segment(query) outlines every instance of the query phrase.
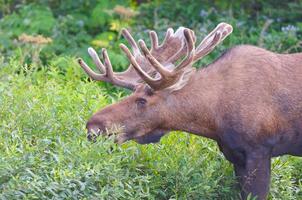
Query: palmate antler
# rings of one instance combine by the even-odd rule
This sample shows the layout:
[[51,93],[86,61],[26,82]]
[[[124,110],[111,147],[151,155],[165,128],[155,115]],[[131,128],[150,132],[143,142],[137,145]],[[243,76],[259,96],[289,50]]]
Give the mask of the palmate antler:
[[[128,41],[131,46],[133,54],[131,52],[123,43],[119,46],[125,53],[131,64],[126,72],[114,73],[106,49],[102,50],[104,65],[100,60],[95,51],[91,48],[87,49],[94,62],[102,74],[98,74],[91,70],[83,60],[79,58],[79,64],[92,79],[108,82],[123,87],[133,90],[137,84],[143,80],[152,88],[156,90],[167,88],[175,84],[179,81],[182,75],[195,68],[192,68],[193,63],[202,58],[209,53],[232,32],[232,26],[225,23],[220,23],[195,49],[195,36],[192,30],[185,28],[180,28],[173,34],[173,29],[168,29],[163,44],[158,46],[158,37],[154,31],[150,31],[151,45],[151,50],[149,50],[143,40],[139,40],[139,48],[134,39],[126,29],[122,30],[123,35]],[[176,66],[173,64],[185,54],[185,58]],[[154,73],[158,74],[161,76],[151,77]]]
[[[93,80],[109,82],[115,85],[133,90],[134,90],[135,86],[143,80],[138,75],[131,64],[126,71],[114,73],[112,69],[112,66],[106,50],[107,49],[102,49],[103,64],[100,60],[97,54],[93,48],[89,48],[88,51],[89,54],[92,58],[96,66],[101,73],[101,74],[96,73],[81,59],[78,60],[79,64],[84,70]],[[173,62],[183,56],[186,50],[185,44],[183,40],[183,34],[184,28],[181,27],[174,33],[173,29],[168,29],[165,36],[163,43],[159,45],[157,34],[153,31],[149,33],[151,41],[152,46],[151,51],[152,55],[160,61],[164,62],[168,61],[168,58]],[[142,68],[145,72],[152,74],[156,73],[149,62],[144,57],[141,53],[135,41],[129,32],[125,28],[121,31],[123,35],[131,46],[133,52],[133,56],[136,61]]]

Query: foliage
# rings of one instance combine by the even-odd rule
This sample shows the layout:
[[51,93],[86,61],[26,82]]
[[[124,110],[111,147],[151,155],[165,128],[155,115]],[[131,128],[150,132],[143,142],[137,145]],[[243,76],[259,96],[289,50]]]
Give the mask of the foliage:
[[[55,1],[38,0],[6,1],[0,0],[0,146],[0,199],[182,199],[238,199],[239,196],[231,164],[226,161],[213,142],[206,139],[179,132],[174,132],[163,138],[159,144],[141,146],[131,141],[119,147],[111,141],[101,138],[95,143],[86,142],[84,125],[91,114],[100,108],[117,101],[128,93],[107,84],[91,82],[77,65],[76,57],[80,56],[89,62],[86,50],[89,45],[99,50],[103,47],[107,48],[115,70],[122,71],[128,64],[124,56],[120,53],[118,44],[125,41],[120,36],[121,27],[130,27],[136,39],[141,38],[148,40],[147,31],[154,28],[162,39],[167,27],[186,26],[195,30],[199,40],[220,22],[224,21],[233,25],[235,31],[219,47],[196,66],[208,64],[222,53],[225,49],[241,43],[258,45],[277,52],[301,52],[302,26],[301,1],[263,1],[257,0],[245,1],[171,1],[157,0],[139,4],[135,1],[109,0],[77,0]],[[285,156],[273,160],[272,169],[272,185],[269,199],[302,199],[302,191],[301,158]]]
[[[0,51],[9,56],[16,54],[16,47],[19,56],[24,57],[28,47],[24,48],[20,44],[18,37],[23,34],[36,36],[41,35],[52,38],[53,42],[48,45],[39,52],[41,61],[46,64],[57,55],[69,55],[87,57],[85,50],[90,45],[100,48],[100,46],[110,48],[108,41],[117,42],[120,38],[119,33],[122,27],[129,26],[132,22],[131,16],[126,16],[119,12],[120,10],[115,8],[122,8],[130,13],[135,11],[122,7],[128,5],[127,1],[112,1],[101,0],[97,1],[88,1],[90,2],[80,1],[80,5],[70,2],[62,2],[58,4],[58,1],[35,1],[21,6],[10,14],[3,17],[0,22]],[[125,59],[120,58],[117,54],[112,54],[118,59],[112,59],[114,64],[120,66],[125,67]],[[24,63],[29,64],[34,64],[31,58]],[[87,9],[75,9],[75,6],[82,6]]]

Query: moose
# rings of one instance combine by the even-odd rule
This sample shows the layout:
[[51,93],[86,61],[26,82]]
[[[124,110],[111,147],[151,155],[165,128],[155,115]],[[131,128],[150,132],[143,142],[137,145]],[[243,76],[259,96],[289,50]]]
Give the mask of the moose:
[[88,139],[93,140],[99,135],[105,135],[106,130],[116,124],[122,127],[121,133],[117,135],[116,142],[120,144],[128,140],[134,140],[140,144],[155,143],[169,131],[178,130],[206,137],[215,140],[226,159],[232,163],[240,186],[242,199],[247,199],[249,194],[260,200],[266,199],[269,191],[271,168],[271,158],[286,154],[302,157],[302,53],[288,54],[279,54],[252,45],[239,45],[228,50],[212,63],[198,70],[192,65],[208,54],[233,31],[232,26],[226,23],[221,23],[198,44],[195,48],[196,36],[191,29],[180,27],[175,31],[169,27],[161,44],[155,31],[149,31],[151,45],[150,50],[142,39],[137,42],[125,28],[122,33],[131,46],[132,53],[124,43],[119,46],[130,61],[128,69],[123,72],[114,72],[106,50],[102,48],[102,62],[94,49],[89,47],[88,51],[100,73],[93,71],[81,58],[77,61],[92,80],[108,82],[118,86],[132,90],[133,94],[122,100],[99,111],[91,117],[87,123]]

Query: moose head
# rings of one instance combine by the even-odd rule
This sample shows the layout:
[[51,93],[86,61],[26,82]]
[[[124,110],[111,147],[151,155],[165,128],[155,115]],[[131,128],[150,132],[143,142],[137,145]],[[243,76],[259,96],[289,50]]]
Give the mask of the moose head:
[[103,133],[115,126],[121,127],[121,132],[117,136],[117,142],[122,143],[128,140],[134,140],[142,144],[158,142],[163,135],[172,130],[183,130],[182,123],[189,123],[192,119],[188,115],[193,108],[194,100],[192,96],[196,87],[192,87],[199,81],[193,77],[196,70],[192,65],[209,53],[232,32],[232,26],[225,23],[220,23],[214,30],[203,39],[199,45],[195,48],[196,37],[193,31],[187,28],[181,27],[175,32],[171,28],[167,30],[164,40],[160,46],[156,32],[152,31],[149,34],[151,41],[151,49],[149,50],[143,40],[139,40],[137,45],[137,43],[126,29],[122,29],[122,34],[131,46],[132,52],[123,44],[119,45],[131,63],[126,71],[118,73],[113,72],[112,66],[109,58],[106,49],[102,49],[102,62],[93,48],[89,48],[88,51],[100,73],[96,73],[81,59],[78,60],[79,64],[92,79],[98,81],[103,81],[132,90],[133,94],[118,103],[109,106],[99,111],[92,116],[87,123],[88,134],[87,136],[90,140]]

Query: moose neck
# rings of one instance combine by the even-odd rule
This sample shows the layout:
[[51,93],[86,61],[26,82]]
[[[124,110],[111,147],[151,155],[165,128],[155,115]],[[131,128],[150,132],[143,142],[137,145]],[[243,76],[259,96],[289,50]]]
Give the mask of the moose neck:
[[168,105],[169,109],[169,114],[168,119],[174,119],[172,120],[167,120],[165,123],[165,128],[172,130],[179,130],[199,135],[216,140],[217,138],[217,120],[216,122],[217,116],[216,107],[218,100],[219,86],[215,86],[215,81],[211,71],[206,68],[198,70],[197,73],[193,74],[186,86],[181,89],[177,91],[172,92],[169,98],[170,104]]

